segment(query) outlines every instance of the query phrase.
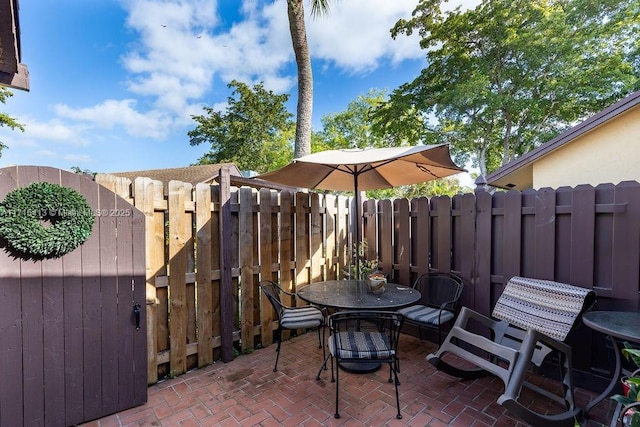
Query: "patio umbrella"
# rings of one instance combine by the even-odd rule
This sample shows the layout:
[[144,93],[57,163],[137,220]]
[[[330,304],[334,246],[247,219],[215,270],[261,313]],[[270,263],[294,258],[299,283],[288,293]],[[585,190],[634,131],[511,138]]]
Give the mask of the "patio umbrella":
[[436,145],[422,145],[406,147],[396,147],[328,150],[301,157],[281,169],[260,175],[256,178],[300,188],[341,191],[354,191],[356,208],[356,245],[360,239],[359,223],[360,219],[360,191],[376,189],[393,188],[399,186],[426,182],[466,171],[452,161],[447,143]]

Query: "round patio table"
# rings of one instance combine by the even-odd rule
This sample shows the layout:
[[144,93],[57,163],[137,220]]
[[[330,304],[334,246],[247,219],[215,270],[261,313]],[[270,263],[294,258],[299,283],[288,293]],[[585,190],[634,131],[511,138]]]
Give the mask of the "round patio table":
[[[586,416],[592,408],[610,395],[619,380],[622,371],[621,352],[616,340],[626,341],[640,345],[640,312],[604,311],[591,311],[584,314],[582,320],[585,325],[590,328],[606,335],[612,344],[615,357],[615,365],[610,383],[600,396],[597,397],[588,404],[585,410]],[[617,419],[619,408],[614,412],[611,425],[615,425]]]
[[366,309],[383,310],[393,310],[407,306],[417,302],[421,296],[419,292],[410,287],[392,283],[386,283],[384,294],[375,295],[370,291],[366,280],[331,280],[329,281],[316,282],[303,287],[297,292],[297,296],[306,301],[316,305],[344,310],[362,310]]
[[[386,284],[384,293],[376,295],[369,291],[368,280],[332,280],[312,283],[298,290],[297,295],[303,300],[315,305],[343,310],[393,310],[407,306],[417,302],[421,297],[420,292],[410,287],[393,283]],[[381,367],[380,363],[372,362],[368,364],[357,363],[351,364],[340,363],[340,367],[345,371],[357,373],[366,373],[375,371]]]

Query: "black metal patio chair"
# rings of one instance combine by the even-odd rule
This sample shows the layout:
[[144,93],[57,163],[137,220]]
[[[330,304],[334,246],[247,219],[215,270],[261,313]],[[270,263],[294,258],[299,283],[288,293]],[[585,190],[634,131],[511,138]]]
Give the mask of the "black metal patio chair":
[[278,317],[278,326],[276,333],[277,346],[276,351],[277,355],[273,371],[276,372],[278,364],[282,340],[282,334],[283,330],[293,330],[314,328],[318,328],[318,334],[319,348],[323,348],[323,359],[325,354],[324,348],[322,344],[321,331],[322,327],[325,323],[325,313],[320,309],[314,306],[288,306],[282,302],[281,295],[285,294],[291,297],[295,303],[296,298],[296,294],[283,290],[276,282],[266,280],[260,282],[259,286],[273,307]]
[[459,309],[459,302],[464,287],[462,279],[453,273],[427,273],[418,277],[412,287],[420,292],[421,298],[416,304],[398,310],[404,317],[405,324],[411,324],[418,327],[419,335],[422,341],[422,331],[424,327],[438,332],[438,344],[441,344],[443,326],[452,323]]
[[[401,419],[398,389],[399,382],[398,375],[398,342],[403,319],[401,315],[395,312],[383,311],[341,311],[330,315],[328,320],[330,333],[328,340],[329,354],[320,369],[317,376],[318,381],[322,371],[326,366],[327,360],[331,359],[331,381],[336,383],[335,390],[336,408],[334,418],[340,418],[339,409],[339,383],[340,371],[343,367],[347,371],[346,365],[370,364],[374,362],[389,365],[389,382],[394,382],[397,408],[396,419]],[[354,367],[354,373],[358,371]]]

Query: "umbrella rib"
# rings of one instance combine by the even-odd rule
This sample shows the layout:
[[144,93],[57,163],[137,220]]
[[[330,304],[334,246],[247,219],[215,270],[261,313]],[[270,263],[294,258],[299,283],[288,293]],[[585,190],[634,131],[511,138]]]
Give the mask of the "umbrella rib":
[[[354,165],[344,164],[346,165],[327,165],[333,170],[341,172],[345,172],[357,176],[371,169],[377,169],[370,164],[364,164],[362,168],[358,170],[358,165]],[[326,178],[329,174],[328,172],[324,178]],[[342,166],[345,168],[340,167]]]
[[422,171],[428,174],[429,174],[435,178],[438,178],[438,176],[432,172],[431,171],[429,168],[421,164],[417,164],[416,162],[416,167]]
[[325,174],[323,175],[321,179],[317,180],[314,185],[309,188],[315,188],[319,186],[322,182],[330,176],[333,171],[338,171],[342,170],[337,166],[333,165],[325,165],[328,166],[330,170]]
[[[416,167],[422,171],[429,174],[435,178],[441,178],[441,176],[439,176],[433,173],[426,165],[422,164],[415,163]],[[440,168],[450,170],[459,170],[456,168],[454,168],[446,166],[439,166]]]

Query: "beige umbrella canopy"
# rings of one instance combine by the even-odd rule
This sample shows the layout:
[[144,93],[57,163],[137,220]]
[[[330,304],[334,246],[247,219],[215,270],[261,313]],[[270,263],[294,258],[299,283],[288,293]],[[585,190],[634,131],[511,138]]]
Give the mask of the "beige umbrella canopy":
[[451,159],[448,144],[439,145],[423,145],[407,147],[397,147],[331,150],[316,153],[296,159],[288,165],[278,170],[260,175],[256,178],[296,187],[340,191],[357,191],[388,188],[425,182],[463,172]]
[[301,188],[355,192],[356,216],[357,221],[355,243],[359,242],[360,199],[359,191],[388,188],[425,182],[466,171],[458,167],[451,159],[448,144],[396,147],[330,150],[316,153],[296,159],[288,165],[278,170],[260,175],[255,178]]

